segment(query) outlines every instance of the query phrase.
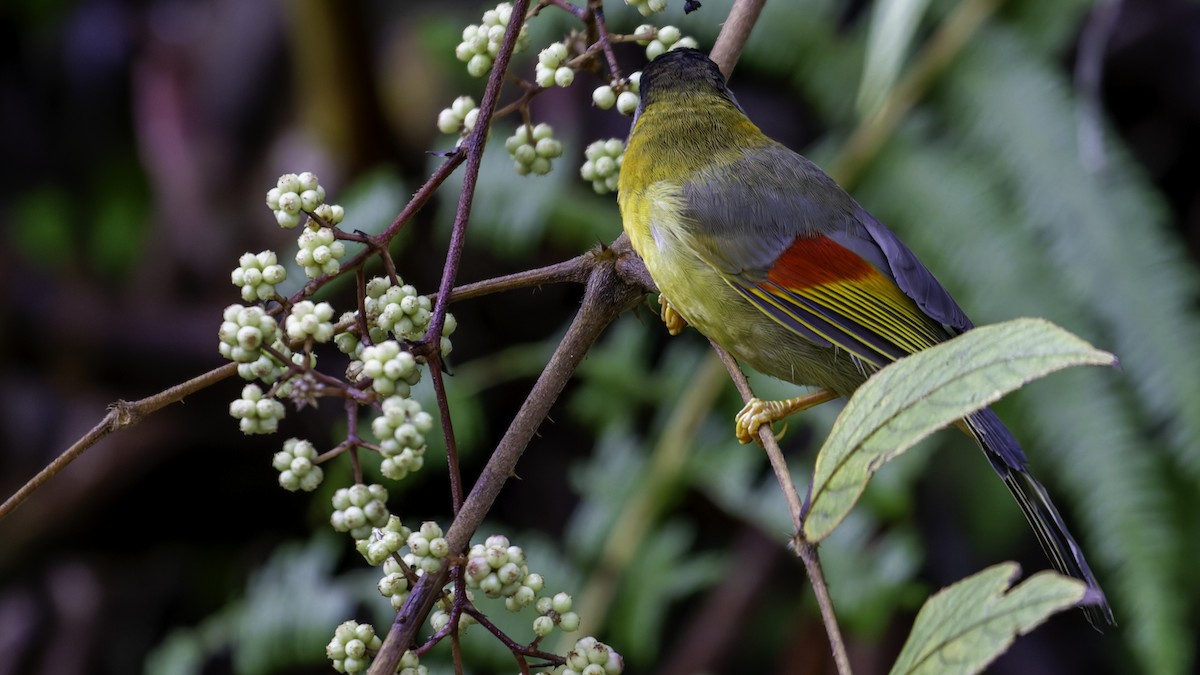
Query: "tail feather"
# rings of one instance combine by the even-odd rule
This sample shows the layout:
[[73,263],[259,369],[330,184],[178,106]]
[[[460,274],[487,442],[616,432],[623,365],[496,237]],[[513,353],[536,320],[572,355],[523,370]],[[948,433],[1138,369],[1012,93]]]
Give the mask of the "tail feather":
[[1084,556],[1081,548],[1069,532],[1061,515],[1051,500],[1047,490],[1028,471],[1026,457],[1020,446],[996,414],[988,408],[967,418],[966,425],[1017,502],[1034,531],[1036,538],[1053,566],[1058,572],[1081,580],[1096,591],[1097,602],[1081,607],[1090,624],[1099,631],[1106,625],[1116,625],[1112,611]]

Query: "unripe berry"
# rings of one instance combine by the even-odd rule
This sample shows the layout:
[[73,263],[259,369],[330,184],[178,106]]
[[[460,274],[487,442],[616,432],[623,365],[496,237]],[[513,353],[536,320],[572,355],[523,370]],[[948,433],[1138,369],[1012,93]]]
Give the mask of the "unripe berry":
[[657,29],[652,24],[644,24],[637,27],[634,32],[635,35],[643,35],[648,36],[643,39],[639,39],[635,42],[641,46],[647,46],[656,34]]
[[299,213],[289,213],[281,209],[274,212],[279,225],[286,229],[292,229],[296,227],[300,224],[301,219]]
[[580,617],[574,612],[565,612],[559,616],[559,627],[565,632],[573,632],[579,629]]
[[476,77],[481,77],[486,74],[491,68],[493,60],[492,57],[486,54],[475,54],[468,62],[467,69],[469,74]]
[[498,597],[501,593],[503,586],[499,579],[494,573],[490,573],[483,579],[479,582],[479,587],[484,593],[490,597]]
[[295,192],[287,192],[280,195],[279,200],[279,206],[280,210],[290,214],[297,214],[301,211],[302,203],[300,196]]
[[276,187],[282,193],[294,193],[300,191],[301,185],[298,176],[294,174],[284,174],[279,177]]
[[460,96],[455,99],[450,108],[456,116],[463,118],[471,111],[477,109],[476,103],[472,97],[468,96]]
[[533,620],[533,632],[539,637],[545,638],[553,632],[554,625],[553,620],[546,616],[539,616]]
[[617,98],[612,86],[605,85],[595,89],[592,95],[593,101],[598,108],[605,109],[611,109],[616,102]]
[[638,95],[629,91],[624,91],[617,98],[617,110],[622,114],[627,115],[631,115],[637,108],[639,101]]
[[554,611],[560,614],[570,611],[572,604],[572,599],[570,595],[564,592],[560,592],[553,597],[552,603],[552,607]]

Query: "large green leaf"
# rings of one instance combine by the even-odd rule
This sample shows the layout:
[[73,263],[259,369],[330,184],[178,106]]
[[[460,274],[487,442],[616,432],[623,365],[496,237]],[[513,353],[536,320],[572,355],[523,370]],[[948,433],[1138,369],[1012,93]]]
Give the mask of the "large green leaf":
[[808,508],[803,525],[805,537],[814,542],[824,539],[851,510],[872,474],[886,462],[907,450],[932,432],[986,406],[1025,383],[1061,369],[1079,365],[1115,365],[1116,358],[1047,321],[1038,319],[1019,319],[975,329],[942,344],[891,364],[871,377],[848,402],[817,457]]
[[1087,588],[1083,582],[1048,571],[1040,572],[1010,590],[1011,583],[1020,573],[1020,566],[1013,561],[996,565],[945,588],[929,598],[918,614],[911,633],[891,671],[892,675],[936,674],[941,675],[971,674],[980,672],[1012,643],[1017,635],[1025,634],[1059,611],[1077,605],[1086,596]]

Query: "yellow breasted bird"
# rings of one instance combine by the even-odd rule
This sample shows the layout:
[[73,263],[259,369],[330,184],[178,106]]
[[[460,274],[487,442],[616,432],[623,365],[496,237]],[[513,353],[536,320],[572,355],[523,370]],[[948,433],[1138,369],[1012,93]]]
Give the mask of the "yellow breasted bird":
[[[663,54],[644,68],[640,82],[640,101],[620,171],[618,198],[625,230],[662,294],[663,318],[673,335],[689,323],[754,370],[820,391],[785,401],[753,401],[737,415],[738,440],[749,443],[760,426],[816,404],[852,394],[875,369],[973,328],[971,322],[950,295],[896,235],[868,213],[815,164],[763,134],[743,113],[714,63],[698,50],[678,49]],[[1084,608],[1091,624],[1114,623],[1113,615],[1082,553],[1044,487],[1031,476],[1023,450],[995,413],[987,408],[960,421],[959,426],[975,439],[1018,503],[1055,568],[1095,588],[1101,600]]]

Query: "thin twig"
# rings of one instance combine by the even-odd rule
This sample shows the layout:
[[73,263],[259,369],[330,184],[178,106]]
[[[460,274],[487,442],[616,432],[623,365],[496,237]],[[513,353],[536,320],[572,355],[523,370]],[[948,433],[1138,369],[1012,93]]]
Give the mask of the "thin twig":
[[459,145],[466,148],[467,157],[464,177],[438,293],[439,300],[435,305],[423,343],[427,354],[439,349],[450,293],[454,285],[466,240],[466,232],[473,203],[475,190],[491,123],[519,32],[526,18],[529,0],[516,0],[513,4],[511,16],[493,65],[493,70],[485,89],[474,130]]
[[[758,437],[765,450],[782,492],[788,505],[789,514],[795,531],[800,531],[802,524],[803,503],[796,489],[782,452],[769,425],[762,425],[758,430]],[[744,402],[750,402],[754,395],[745,376],[736,360],[715,342],[710,341],[711,346],[726,368]]]
[[[818,602],[839,675],[851,675],[848,656],[829,592],[820,564],[816,545],[803,538],[802,503],[781,450],[769,425],[763,425],[758,430],[758,437],[765,450],[780,487],[787,501],[794,528],[793,546],[804,565]],[[710,343],[726,367],[744,401],[748,402],[754,396],[742,371],[733,357],[715,343]]]
[[613,52],[604,15],[602,0],[589,0],[588,6],[593,16],[598,38],[597,43],[600,44],[605,56],[609,70],[615,80],[620,71],[614,52]]
[[572,282],[581,283],[585,281],[592,265],[591,254],[586,254],[568,260],[537,269],[520,272],[460,286],[453,289],[450,301],[455,302],[508,291],[551,283]]
[[0,507],[0,521],[6,517],[19,506],[36,490],[64,469],[81,454],[111,433],[135,425],[146,416],[229,377],[236,373],[238,364],[230,363],[143,399],[132,402],[119,400],[111,405],[105,417],[86,434],[68,448],[6,500]]
[[840,675],[852,675],[848,656],[829,592],[823,573],[819,558],[816,544],[804,540],[799,530],[793,542],[793,546],[802,561],[814,590],[833,653],[835,664]]
[[[373,238],[377,245],[365,247],[348,260],[342,262],[338,273],[330,275],[322,275],[310,280],[287,300],[288,305],[312,296],[322,287],[350,271],[360,267],[381,248],[386,248],[387,244],[428,201],[437,190],[466,158],[465,151],[460,147],[447,154],[446,159],[414,195],[401,212],[385,230]],[[278,308],[270,313],[277,314],[282,310]]]
[[[461,142],[455,156],[466,154],[466,168],[436,303],[423,344],[426,354],[438,354],[448,305],[465,243],[466,232],[483,154],[486,147],[487,135],[517,38],[527,15],[530,0],[516,0],[487,84],[474,131]],[[393,674],[403,654],[413,641],[418,627],[432,608],[434,592],[440,590],[448,573],[448,565],[443,563],[437,573],[426,574],[405,602],[369,671],[370,675]],[[447,537],[451,544],[451,552],[464,552],[466,540],[455,542]],[[460,510],[453,523],[459,523],[462,514]],[[418,594],[416,589],[424,589],[424,594]]]
[[440,415],[447,456],[452,505],[452,513],[457,514],[461,506],[463,497],[462,480],[459,465],[459,456],[448,402],[442,370],[442,363],[439,351],[430,355],[428,365],[431,374]]
[[532,657],[542,659],[550,663],[560,664],[565,660],[561,656],[521,644],[513,640],[489,619],[482,611],[471,605],[464,606],[464,611],[486,628],[516,655]]

